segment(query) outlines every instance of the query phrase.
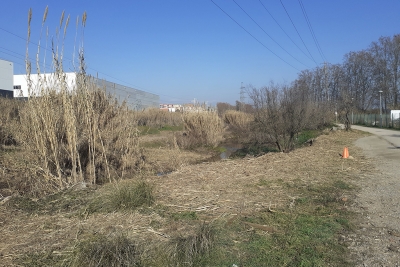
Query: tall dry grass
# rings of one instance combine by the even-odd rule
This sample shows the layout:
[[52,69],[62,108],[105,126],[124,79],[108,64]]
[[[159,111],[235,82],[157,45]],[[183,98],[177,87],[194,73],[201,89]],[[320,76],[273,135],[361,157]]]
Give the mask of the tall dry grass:
[[185,237],[178,237],[173,240],[173,243],[175,243],[175,250],[173,254],[172,260],[177,263],[176,266],[201,266],[200,263],[201,258],[207,256],[211,251],[214,245],[216,232],[213,225],[203,223],[197,228],[193,234]]
[[254,121],[254,115],[247,113],[239,111],[231,110],[227,110],[223,115],[223,119],[225,123],[234,128],[240,131],[247,131],[249,128],[250,123]]
[[82,267],[80,266],[95,267],[102,267],[125,266],[139,267],[144,265],[141,262],[141,256],[142,252],[140,247],[136,243],[131,240],[124,234],[112,235],[106,235],[98,234],[91,237],[91,239],[78,242],[70,256],[67,260],[68,264],[62,266]]
[[18,118],[20,111],[24,104],[24,102],[14,99],[0,98],[0,111],[1,109],[0,116],[0,149],[2,149],[3,145],[16,145],[17,143],[15,136],[15,133],[18,132]]
[[139,111],[135,112],[135,116],[139,126],[144,126],[155,127],[160,128],[167,125],[170,126],[177,126],[181,125],[183,121],[182,118],[182,114],[179,112],[167,112],[156,108],[152,108],[150,109],[146,109],[142,111]]
[[[143,156],[138,146],[138,137],[137,124],[132,114],[124,104],[120,104],[102,89],[95,86],[90,77],[86,75],[83,48],[81,44],[79,51],[79,67],[76,71],[76,82],[71,86],[68,82],[68,78],[63,68],[63,45],[69,21],[69,16],[64,24],[64,12],[60,20],[59,30],[64,26],[63,35],[58,29],[55,40],[61,40],[61,45],[53,44],[52,51],[52,64],[54,72],[48,75],[41,75],[40,62],[40,41],[36,55],[36,71],[39,75],[37,82],[32,79],[28,47],[26,54],[26,68],[29,94],[27,103],[19,113],[20,129],[18,139],[31,154],[36,170],[37,176],[31,179],[32,193],[37,194],[56,191],[78,183],[85,182],[93,184],[116,180],[122,178],[133,169],[139,169],[143,160]],[[80,29],[83,37],[83,32],[86,22],[86,12],[82,17]],[[47,13],[47,7],[42,22],[42,31],[46,20]],[[31,30],[28,23],[28,43]],[[29,24],[32,16],[30,10],[28,17]],[[77,22],[77,33],[79,25]]]
[[221,119],[216,112],[193,112],[191,113],[184,113],[183,117],[185,134],[181,136],[177,136],[177,142],[180,147],[188,148],[192,147],[205,145],[215,147],[223,140],[224,127],[224,123]]

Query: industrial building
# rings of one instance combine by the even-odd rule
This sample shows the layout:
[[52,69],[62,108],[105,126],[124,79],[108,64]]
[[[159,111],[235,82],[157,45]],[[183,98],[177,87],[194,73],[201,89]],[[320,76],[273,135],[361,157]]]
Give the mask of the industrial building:
[[120,101],[126,101],[129,106],[133,109],[140,110],[148,108],[157,108],[159,105],[160,97],[158,95],[141,90],[115,83],[110,82],[103,79],[96,78],[92,77],[93,82],[100,88],[104,89],[109,93],[113,95]]
[[0,96],[3,97],[12,98],[13,96],[13,63],[5,60],[0,59]]
[[[125,101],[130,108],[136,110],[140,110],[152,107],[159,107],[159,96],[155,94],[150,93],[130,87],[89,76],[90,80],[97,86],[113,96],[120,102]],[[53,74],[41,74],[40,76],[37,74],[31,74],[30,77],[32,83],[31,92],[28,92],[28,84],[26,75],[14,75],[14,92],[13,94],[15,98],[26,98],[29,96],[40,96],[45,88],[49,87],[58,91],[61,87],[59,83]],[[67,87],[67,90],[74,91],[76,80],[76,73],[71,72],[69,73],[65,73],[65,79]],[[45,80],[45,86],[37,86]]]

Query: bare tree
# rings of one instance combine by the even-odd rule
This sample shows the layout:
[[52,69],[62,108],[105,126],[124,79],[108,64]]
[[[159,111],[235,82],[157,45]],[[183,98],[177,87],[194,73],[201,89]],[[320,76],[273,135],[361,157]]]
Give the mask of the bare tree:
[[272,82],[269,86],[258,89],[254,88],[248,93],[254,104],[255,114],[254,132],[259,142],[266,143],[275,144],[278,150],[284,152],[288,152],[294,149],[295,140],[299,132],[306,128],[310,114],[311,103],[309,97],[308,91],[303,88],[297,87],[292,87],[277,85]]
[[375,91],[383,90],[383,105],[384,109],[390,108],[395,109],[399,108],[400,96],[400,74],[400,35],[395,35],[393,38],[389,37],[381,37],[378,41],[371,44],[369,48],[370,53],[373,55],[374,69],[374,73]]
[[250,88],[249,95],[253,102],[256,116],[255,126],[259,128],[253,132],[260,141],[265,140],[275,144],[280,151],[287,151],[293,149],[293,136],[303,129],[312,129],[333,122],[335,111],[339,112],[340,117],[347,130],[351,128],[351,112],[367,112],[379,108],[379,91],[382,91],[383,109],[400,109],[400,34],[392,37],[381,37],[377,42],[373,42],[368,49],[356,52],[350,52],[345,55],[343,63],[334,65],[326,63],[311,70],[304,70],[300,72],[297,79],[289,86],[281,86],[272,83],[268,86],[260,89]]
[[218,115],[221,116],[228,110],[235,110],[236,108],[236,107],[228,103],[222,102],[218,102],[216,106],[217,106]]
[[339,113],[340,121],[344,124],[345,128],[346,132],[347,131],[351,130],[351,126],[352,124],[351,120],[350,115],[353,109],[353,99],[348,92],[342,92],[341,96],[340,97]]
[[279,137],[281,134],[281,130],[280,132],[282,122],[280,114],[280,108],[279,91],[277,87],[273,84],[268,87],[263,87],[259,89],[253,87],[249,93],[249,97],[252,99],[255,110],[255,119],[254,128],[255,140],[260,143],[271,143],[277,146],[278,150],[282,151],[282,149],[279,141]]
[[345,78],[348,92],[352,101],[353,107],[363,112],[371,108],[374,98],[373,87],[374,83],[373,78],[374,69],[373,64],[373,57],[371,53],[365,50],[358,52],[351,52],[345,55],[345,61],[343,67],[345,74]]

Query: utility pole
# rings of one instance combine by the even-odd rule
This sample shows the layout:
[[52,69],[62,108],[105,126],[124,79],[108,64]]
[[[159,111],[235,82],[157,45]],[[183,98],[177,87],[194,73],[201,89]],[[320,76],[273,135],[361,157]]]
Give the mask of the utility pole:
[[245,87],[243,86],[243,82],[241,82],[240,93],[240,101],[239,110],[242,111],[243,111],[244,107],[245,97]]
[[193,102],[193,109],[191,110],[197,110],[196,103],[196,98],[195,98],[190,102]]
[[352,119],[352,124],[351,122],[352,126],[354,124],[353,115],[353,102],[354,98],[351,98],[351,105]]
[[330,98],[329,100],[329,94],[327,86],[327,71],[326,64],[328,63],[324,62],[324,72],[325,80],[324,78],[325,82],[325,91],[326,97],[329,103]]
[[382,117],[382,100],[381,96],[383,92],[382,90],[379,91],[380,97],[380,126],[382,129],[382,122],[383,124]]

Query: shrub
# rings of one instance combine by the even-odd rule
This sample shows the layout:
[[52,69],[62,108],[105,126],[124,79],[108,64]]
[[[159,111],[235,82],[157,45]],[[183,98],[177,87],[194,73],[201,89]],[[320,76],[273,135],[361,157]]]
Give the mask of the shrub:
[[109,190],[106,194],[102,194],[96,198],[89,204],[89,208],[90,212],[114,212],[120,210],[133,210],[139,207],[152,205],[154,201],[153,187],[144,181],[140,181],[132,184],[122,183],[117,183],[110,186]]
[[141,262],[141,253],[137,245],[125,236],[123,235],[107,236],[99,234],[90,239],[82,241],[76,246],[73,252],[70,266],[75,267],[85,266],[90,267],[99,267],[136,266],[143,266]]
[[40,98],[32,97],[21,111],[19,140],[32,155],[32,159],[36,162],[42,171],[39,183],[43,184],[47,188],[62,189],[78,182],[86,181],[94,184],[112,180],[116,177],[123,178],[126,170],[139,168],[142,160],[141,151],[138,146],[138,135],[135,124],[124,105],[120,105],[103,91],[89,82],[78,85],[74,92],[69,93],[65,91],[58,93],[51,91],[46,93]]
[[226,124],[237,134],[241,136],[245,137],[249,135],[249,131],[251,128],[251,123],[254,122],[254,115],[247,113],[239,111],[231,110],[227,110],[223,115],[223,119]]
[[194,233],[185,237],[178,237],[172,240],[172,245],[174,245],[175,249],[172,260],[176,263],[176,266],[202,266],[198,264],[204,256],[205,257],[209,254],[213,246],[214,241],[215,237],[215,231],[211,225],[203,223]]
[[178,126],[182,124],[182,114],[178,112],[168,112],[153,108],[151,109],[147,109],[142,111],[138,111],[134,112],[134,114],[139,126],[145,126],[161,128],[168,125],[169,126]]
[[219,118],[218,114],[213,112],[195,112],[191,113],[185,113],[183,117],[185,134],[177,138],[177,142],[180,147],[192,147],[204,145],[209,146],[215,147],[219,144],[223,137],[224,125],[223,121]]
[[133,209],[142,206],[149,206],[154,203],[153,188],[147,182],[142,181],[137,183],[130,186],[120,186],[115,190],[114,190],[110,196],[110,202],[112,210],[129,209]]
[[21,108],[24,104],[24,102],[13,99],[8,99],[0,97],[0,107],[1,111],[0,116],[0,145],[17,145],[17,141],[16,141],[14,133],[18,131],[18,118],[19,112]]
[[[31,154],[32,164],[36,169],[37,177],[33,177],[30,182],[34,195],[49,193],[63,189],[77,183],[84,181],[95,184],[113,180],[117,178],[123,178],[127,170],[134,170],[140,168],[144,157],[138,146],[138,136],[137,125],[132,114],[124,104],[120,104],[103,90],[97,87],[90,77],[86,75],[83,48],[80,49],[80,65],[76,73],[76,80],[72,88],[68,87],[68,78],[63,69],[63,48],[53,44],[52,53],[54,73],[46,76],[40,74],[40,62],[36,62],[36,68],[38,75],[38,81],[33,82],[31,78],[31,64],[27,51],[27,79],[29,96],[26,104],[19,112],[20,130],[18,134],[18,140]],[[59,38],[59,31],[57,31],[57,40],[65,37],[68,22],[68,18],[64,28],[64,36]],[[81,22],[84,28],[86,18],[85,13]],[[45,21],[47,13],[47,8],[43,19],[42,28]],[[39,44],[36,58],[39,59],[40,44]],[[60,22],[60,29],[62,25],[64,13]],[[28,31],[30,34],[30,24],[28,24]]]
[[269,86],[258,89],[254,88],[249,94],[254,104],[255,112],[255,122],[252,131],[253,138],[256,142],[261,143],[274,144],[279,151],[289,152],[295,148],[296,136],[303,131],[322,127],[332,120],[328,114],[328,108],[315,104],[307,87],[283,86],[272,84]]
[[241,128],[239,129],[248,128],[249,123],[253,121],[254,120],[254,116],[252,114],[246,113],[240,111],[228,110],[228,111],[224,113],[223,118],[224,118],[224,122],[234,127]]

